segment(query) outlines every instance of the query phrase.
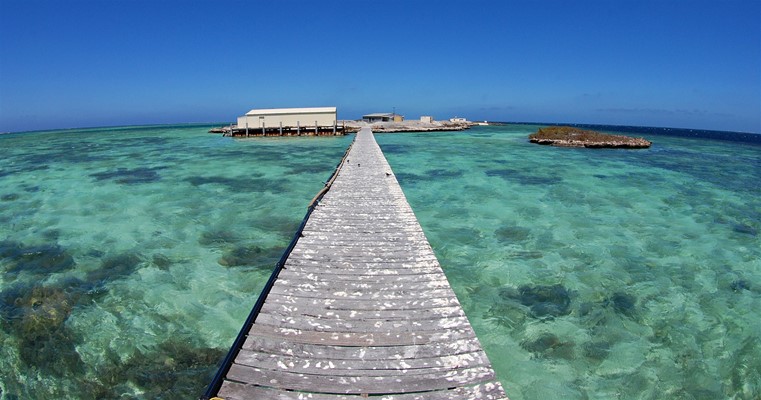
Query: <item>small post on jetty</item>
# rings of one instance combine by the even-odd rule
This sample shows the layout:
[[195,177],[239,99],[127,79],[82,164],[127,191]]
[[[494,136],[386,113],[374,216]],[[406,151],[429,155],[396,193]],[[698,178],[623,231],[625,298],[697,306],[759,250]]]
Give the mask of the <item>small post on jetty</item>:
[[282,136],[283,136],[283,131],[282,120],[279,125],[279,135]]
[[317,121],[315,119],[315,136],[319,136],[319,126]]
[[300,131],[300,121],[297,121],[297,136],[301,136]]
[[337,134],[336,133],[337,127],[337,122],[338,121],[334,120],[333,131],[333,135]]
[[249,137],[249,129],[248,122],[246,122],[246,137]]

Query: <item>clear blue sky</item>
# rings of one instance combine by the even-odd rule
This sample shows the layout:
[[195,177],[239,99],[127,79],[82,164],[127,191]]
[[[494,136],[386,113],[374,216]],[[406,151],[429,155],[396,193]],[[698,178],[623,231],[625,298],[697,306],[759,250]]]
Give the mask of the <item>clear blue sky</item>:
[[559,1],[189,1],[70,1],[0,0],[0,132],[109,125],[231,121],[251,108],[318,106],[337,106],[342,119],[356,119],[364,113],[396,111],[412,119],[429,114],[441,119],[457,115],[473,119],[638,125],[761,132],[761,0]]

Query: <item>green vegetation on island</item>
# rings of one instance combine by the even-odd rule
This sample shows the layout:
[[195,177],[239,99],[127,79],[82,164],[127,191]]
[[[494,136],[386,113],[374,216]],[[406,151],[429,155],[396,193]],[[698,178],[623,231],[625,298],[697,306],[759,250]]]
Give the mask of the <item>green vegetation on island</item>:
[[529,135],[530,142],[545,145],[549,145],[565,147],[609,148],[647,148],[651,146],[651,142],[642,138],[636,138],[620,135],[605,134],[591,130],[587,130],[566,126],[553,126],[551,127],[540,128],[537,132]]

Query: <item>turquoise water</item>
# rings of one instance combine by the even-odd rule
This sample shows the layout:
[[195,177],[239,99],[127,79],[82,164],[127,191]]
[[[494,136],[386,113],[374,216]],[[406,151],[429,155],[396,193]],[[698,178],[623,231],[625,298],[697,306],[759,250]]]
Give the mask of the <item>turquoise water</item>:
[[[757,315],[761,307],[761,146],[714,140],[645,135],[656,143],[651,149],[634,151],[566,149],[530,145],[525,138],[536,126],[478,127],[466,132],[376,135],[511,399],[649,399],[758,398],[761,393],[761,327]],[[305,212],[307,203],[323,184],[352,138],[286,138],[235,140],[205,133],[208,127],[194,126],[153,127],[44,132],[0,136],[0,384],[3,399],[114,398],[195,398],[203,392]]]
[[648,150],[593,150],[547,147],[530,144],[525,138],[536,126],[505,126],[474,129],[466,133],[376,135],[449,278],[511,399],[761,399],[761,226],[761,146],[722,141],[648,135],[655,144]]
[[304,216],[309,200],[321,189],[352,138],[315,138],[235,140],[206,133],[208,127],[177,126],[0,135],[0,312],[0,378],[3,399],[197,398],[203,393],[283,251]]

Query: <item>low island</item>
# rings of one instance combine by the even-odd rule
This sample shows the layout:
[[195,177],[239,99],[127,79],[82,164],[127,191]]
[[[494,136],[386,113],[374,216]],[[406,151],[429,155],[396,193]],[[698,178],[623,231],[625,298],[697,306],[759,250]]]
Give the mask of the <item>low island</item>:
[[636,138],[620,135],[603,134],[595,131],[587,130],[566,126],[554,126],[542,128],[529,136],[530,142],[544,145],[548,145],[564,147],[608,148],[626,148],[635,149],[648,148],[651,146],[651,142],[643,138]]

